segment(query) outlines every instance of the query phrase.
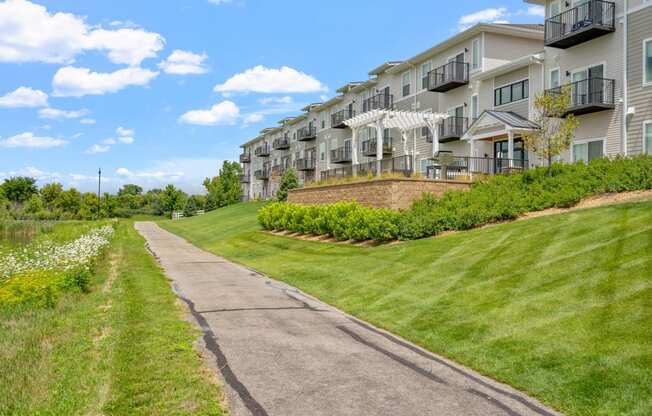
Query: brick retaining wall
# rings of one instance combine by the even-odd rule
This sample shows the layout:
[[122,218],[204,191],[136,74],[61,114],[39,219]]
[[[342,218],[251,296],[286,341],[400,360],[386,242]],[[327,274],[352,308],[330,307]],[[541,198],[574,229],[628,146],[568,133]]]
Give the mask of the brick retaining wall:
[[442,181],[404,178],[406,179],[378,179],[354,183],[322,186],[289,190],[288,202],[303,204],[329,204],[340,201],[356,201],[367,206],[379,208],[404,209],[409,208],[414,200],[421,198],[424,192],[440,196],[447,190],[456,189],[466,190],[470,188],[470,182],[452,181]]

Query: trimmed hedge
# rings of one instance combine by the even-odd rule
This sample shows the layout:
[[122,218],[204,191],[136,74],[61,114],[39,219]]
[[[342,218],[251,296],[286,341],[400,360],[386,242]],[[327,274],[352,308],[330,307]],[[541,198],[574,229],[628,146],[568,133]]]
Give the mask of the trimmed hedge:
[[440,198],[426,194],[408,210],[401,212],[384,209],[367,208],[353,202],[342,202],[330,205],[306,206],[284,203],[274,203],[259,210],[258,219],[263,228],[270,230],[284,230],[308,234],[329,235],[341,240],[369,240],[417,239],[435,235],[447,230],[465,230],[494,222],[514,219],[525,213],[554,207],[565,208],[575,205],[586,197],[597,194],[652,189],[652,156],[639,156],[631,158],[598,159],[586,164],[580,162],[573,164],[555,164],[550,168],[536,168],[520,174],[494,176],[485,181],[476,183],[467,191],[449,191]]

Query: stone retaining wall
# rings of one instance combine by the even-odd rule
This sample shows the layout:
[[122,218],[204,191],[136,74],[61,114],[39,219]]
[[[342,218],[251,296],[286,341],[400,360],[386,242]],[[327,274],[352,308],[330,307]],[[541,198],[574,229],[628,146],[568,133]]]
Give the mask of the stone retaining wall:
[[470,182],[454,181],[442,181],[404,178],[406,179],[378,179],[347,184],[327,185],[309,188],[289,190],[288,201],[292,203],[315,205],[320,204],[329,204],[341,201],[356,201],[369,207],[399,209],[406,209],[410,207],[413,201],[422,197],[423,193],[428,193],[440,196],[447,190],[456,189],[466,190],[470,188]]

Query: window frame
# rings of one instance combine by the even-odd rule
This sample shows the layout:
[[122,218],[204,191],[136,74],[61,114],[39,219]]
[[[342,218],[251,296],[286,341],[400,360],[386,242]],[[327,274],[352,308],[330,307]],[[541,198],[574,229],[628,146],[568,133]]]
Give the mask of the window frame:
[[642,77],[643,85],[644,87],[651,86],[652,86],[652,79],[647,79],[647,55],[646,57],[647,47],[648,43],[652,44],[652,37],[643,40],[642,62],[643,68]]
[[642,142],[643,154],[646,155],[652,155],[652,144],[649,149],[648,147],[647,138],[648,128],[650,131],[650,135],[652,135],[652,119],[643,122],[642,135]]
[[[606,150],[607,137],[598,137],[596,138],[574,139],[573,140],[570,147],[570,162],[575,164],[575,156],[574,145],[588,144],[587,145],[591,142],[602,141],[602,158],[606,157]],[[589,163],[591,160],[588,160],[584,163]]]
[[478,118],[479,118],[480,113],[479,108],[479,95],[480,94],[476,93],[471,96],[471,101],[470,99],[471,104],[469,114],[470,112],[469,119],[469,126]]
[[[561,86],[562,85],[561,76],[561,71],[559,66],[549,69],[548,74],[548,87],[551,88],[556,88]],[[552,86],[552,73],[556,71],[557,71],[558,81],[558,85],[555,87]]]
[[[427,79],[429,75],[428,75],[432,70],[432,64],[433,64],[432,60],[427,60],[429,61],[424,62],[420,65],[421,81],[421,90],[427,90],[428,86],[428,82]],[[424,76],[423,71],[423,70],[427,65],[428,69],[428,70]]]
[[[494,88],[494,108],[503,106],[525,100],[529,99],[530,95],[529,92],[529,78],[525,78],[520,80],[499,86]],[[514,89],[514,85],[516,85],[521,83],[522,87],[521,99],[515,100],[513,95]],[[502,90],[509,87],[510,94],[510,98],[508,102],[502,102]],[[497,94],[500,90],[500,98],[501,99],[497,100]]]
[[[411,70],[407,70],[401,74],[401,87],[402,98],[409,96],[411,91]],[[406,81],[406,75],[407,77],[407,84]],[[407,94],[406,91],[406,86],[407,88]]]
[[[471,41],[471,71],[477,71],[482,68],[481,45],[481,38],[476,38]],[[477,62],[473,62],[476,57],[476,51],[477,53]],[[477,43],[477,48],[475,47]]]

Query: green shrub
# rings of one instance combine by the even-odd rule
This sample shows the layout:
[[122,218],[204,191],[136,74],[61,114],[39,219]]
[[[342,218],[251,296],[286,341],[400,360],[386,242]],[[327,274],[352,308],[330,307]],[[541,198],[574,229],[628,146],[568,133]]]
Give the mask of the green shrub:
[[339,202],[331,205],[305,206],[283,203],[270,204],[259,211],[258,218],[263,228],[271,230],[288,230],[307,234],[328,235],[340,240],[369,240],[417,239],[435,235],[447,230],[466,230],[490,223],[514,219],[526,213],[555,207],[569,208],[589,196],[601,193],[652,189],[652,156],[639,156],[631,158],[597,159],[589,163],[555,164],[550,169],[544,168],[533,169],[517,175],[499,175],[474,184],[469,191],[449,191],[439,198],[426,194],[419,200],[415,201],[410,209],[402,212],[364,207],[354,202]]

